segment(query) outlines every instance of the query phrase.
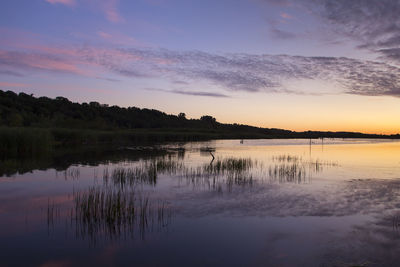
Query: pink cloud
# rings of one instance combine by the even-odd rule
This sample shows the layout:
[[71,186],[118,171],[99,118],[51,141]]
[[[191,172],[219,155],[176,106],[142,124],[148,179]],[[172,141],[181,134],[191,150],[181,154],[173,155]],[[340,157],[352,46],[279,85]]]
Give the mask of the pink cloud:
[[280,14],[280,16],[284,19],[292,19],[293,17],[292,16],[288,14],[283,12],[283,13]]
[[119,1],[120,0],[86,0],[87,7],[92,11],[101,12],[106,19],[111,22],[116,23],[124,22],[125,21],[118,9]]
[[[119,12],[118,8],[119,0],[88,0],[85,2],[90,4],[90,8],[96,10],[100,10],[108,21],[115,23],[123,22],[125,20],[124,19]],[[68,6],[75,6],[76,4],[76,0],[44,0],[47,2],[53,4],[62,4]]]
[[[58,72],[69,73],[81,75],[88,75],[89,72],[87,70],[79,68],[79,66],[74,58],[60,57],[60,55],[49,54],[35,53],[28,53],[24,52],[10,51],[0,50],[0,70],[2,65],[7,67],[16,69],[22,71],[36,70]],[[71,50],[69,54],[73,53]]]
[[0,87],[26,87],[30,86],[28,84],[20,83],[16,83],[4,82],[0,82]]
[[15,67],[19,69],[35,69],[51,71],[55,71],[72,73],[79,74],[85,74],[76,65],[71,62],[68,62],[68,60],[62,59],[51,55],[37,54],[21,52],[9,51],[0,51],[0,65],[7,65],[10,67]]
[[96,34],[99,37],[104,41],[109,44],[127,46],[127,45],[139,47],[152,47],[150,44],[142,42],[128,35],[120,33],[121,32],[113,32],[97,31]]
[[69,6],[74,6],[76,4],[75,0],[44,0],[47,2],[53,4],[63,4]]
[[123,22],[124,20],[120,14],[117,7],[119,2],[118,0],[104,0],[102,6],[103,12],[104,12],[106,17],[109,21],[114,23]]
[[110,34],[102,31],[98,31],[97,34],[98,36],[104,39],[109,39],[113,36]]
[[132,49],[118,49],[108,45],[130,45],[134,47],[146,46],[137,41],[132,37],[115,32],[110,33],[103,31],[99,31],[95,34],[106,41],[107,45],[102,47],[98,46],[90,46],[86,45],[82,47],[59,45],[53,45],[39,41],[37,36],[33,35],[27,35],[23,42],[15,41],[20,39],[9,38],[6,46],[0,48],[0,72],[4,75],[23,75],[31,73],[55,72],[95,78],[104,76],[110,73],[130,77],[141,77],[148,76],[156,66],[174,64],[173,60],[157,54],[143,54],[140,50]]

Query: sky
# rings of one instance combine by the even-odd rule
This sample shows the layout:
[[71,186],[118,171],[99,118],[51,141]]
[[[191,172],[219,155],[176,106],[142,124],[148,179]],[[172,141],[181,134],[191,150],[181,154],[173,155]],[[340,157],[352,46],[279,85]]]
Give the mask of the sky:
[[97,101],[104,104],[156,109],[172,114],[183,112],[190,118],[198,118],[204,115],[214,116],[219,122],[247,124],[262,127],[296,130],[351,131],[389,134],[400,133],[400,15],[400,1],[388,0],[171,0],[2,0],[0,4],[0,89],[51,97],[64,96],[75,102]]

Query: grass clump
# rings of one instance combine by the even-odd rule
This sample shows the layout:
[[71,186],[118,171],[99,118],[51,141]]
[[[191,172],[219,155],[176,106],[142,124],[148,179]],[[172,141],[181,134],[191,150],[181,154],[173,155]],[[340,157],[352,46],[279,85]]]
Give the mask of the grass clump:
[[295,163],[287,164],[286,163],[282,164],[275,164],[274,166],[270,166],[268,170],[269,176],[272,180],[278,181],[280,183],[290,182],[295,183],[304,183],[307,175],[304,165],[303,165],[296,162]]
[[133,235],[138,232],[143,239],[146,232],[156,227],[166,227],[171,217],[171,212],[166,202],[158,200],[154,200],[143,194],[133,191],[126,191],[119,189],[104,187],[93,187],[88,190],[83,192],[78,192],[74,194],[75,210],[75,218],[79,235],[84,236],[88,235],[92,238],[96,238],[100,233],[105,233],[109,238],[117,237],[128,234]]
[[50,154],[51,151],[54,144],[54,140],[50,131],[45,129],[25,128],[17,128],[0,127],[0,159],[11,158],[34,157],[42,157]]

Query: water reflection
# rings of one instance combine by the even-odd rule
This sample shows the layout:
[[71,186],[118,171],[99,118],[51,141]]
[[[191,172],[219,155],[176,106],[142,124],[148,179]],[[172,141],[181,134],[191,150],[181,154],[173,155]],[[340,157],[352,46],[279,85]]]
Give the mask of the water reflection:
[[400,266],[400,260],[399,256],[400,250],[400,244],[399,240],[400,236],[396,224],[399,210],[394,211],[383,211],[383,214],[375,216],[372,220],[353,226],[351,230],[344,236],[341,243],[336,245],[323,256],[328,259],[330,264],[326,266]]
[[154,199],[147,195],[139,191],[128,191],[112,188],[96,187],[92,187],[85,191],[75,192],[73,198],[74,205],[69,209],[63,209],[49,200],[47,211],[47,222],[50,234],[57,223],[71,222],[66,225],[75,231],[75,236],[79,239],[84,239],[88,238],[92,245],[95,245],[98,240],[109,240],[133,238],[137,235],[144,241],[146,232],[161,231],[168,226],[171,220],[172,213],[168,203],[162,200]]
[[159,230],[167,226],[171,216],[171,212],[166,201],[154,200],[138,191],[127,191],[111,188],[105,188],[91,187],[88,191],[80,192],[75,192],[74,197],[75,208],[71,214],[71,219],[75,220],[77,234],[82,237],[90,236],[91,240],[95,240],[100,234],[111,239],[129,236],[133,238],[135,233],[139,233],[140,237],[144,239],[146,231],[152,230],[153,231],[155,227]]
[[[76,148],[69,150],[58,150],[52,155],[42,158],[7,159],[0,161],[0,176],[11,176],[17,174],[22,174],[38,170],[56,169],[58,171],[65,171],[71,166],[78,165],[93,166],[97,166],[101,164],[110,164],[128,161],[146,160],[154,157],[163,156],[170,154],[174,154],[177,152],[155,146],[153,147],[138,147],[115,149],[117,148],[92,148],[82,149]],[[178,149],[178,155],[182,155],[182,151]]]
[[[35,163],[22,168],[1,166],[9,174],[14,174],[13,179],[0,177],[0,230],[0,236],[8,245],[2,249],[7,264],[15,258],[6,255],[21,246],[23,252],[36,249],[22,239],[38,243],[37,238],[50,251],[56,241],[65,245],[65,253],[70,255],[89,246],[96,255],[105,247],[121,244],[115,251],[125,259],[119,263],[146,265],[151,255],[165,260],[166,265],[190,265],[199,259],[198,252],[201,248],[213,260],[219,257],[233,265],[243,259],[259,259],[254,265],[294,266],[300,262],[303,266],[342,266],[367,264],[373,266],[397,266],[399,262],[400,214],[400,165],[393,155],[400,150],[400,144],[366,144],[324,145],[324,150],[316,149],[309,153],[309,145],[251,145],[251,141],[230,145],[229,141],[200,144],[185,144],[153,147],[128,148],[122,155],[97,152],[98,157],[90,159],[91,152],[83,153],[81,157],[65,156],[68,160],[62,164],[52,164],[62,159],[49,159],[42,171],[36,170]],[[178,258],[170,251],[185,251]],[[222,261],[216,261],[208,265],[220,266]],[[48,259],[44,254],[37,265]],[[20,235],[19,242],[13,240]],[[227,247],[231,255],[226,255]]]
[[[314,162],[304,161],[301,157],[289,155],[274,155],[267,169],[265,163],[254,159],[229,157],[212,159],[211,163],[197,164],[186,164],[178,151],[167,156],[156,157],[148,160],[141,160],[135,163],[119,164],[112,166],[107,165],[93,169],[93,179],[99,182],[98,175],[102,170],[102,184],[82,190],[73,192],[73,206],[62,211],[54,202],[49,201],[47,211],[47,222],[50,228],[54,228],[54,221],[71,221],[71,225],[74,229],[78,238],[88,238],[94,244],[99,238],[104,239],[133,238],[137,233],[143,240],[147,231],[159,230],[171,224],[172,209],[167,201],[159,199],[153,200],[158,195],[157,191],[146,191],[146,186],[156,187],[161,175],[167,175],[170,179],[180,181],[185,180],[187,186],[198,192],[206,190],[220,194],[225,192],[232,193],[236,188],[257,187],[266,191],[264,182],[281,184],[286,183],[310,183],[310,173],[306,171],[306,167],[315,172],[322,172],[321,166],[337,166],[318,160]],[[63,172],[65,180],[75,180],[80,179],[81,172],[79,167],[73,166]],[[252,196],[246,200],[242,199],[246,194],[242,192],[240,196],[234,196],[239,202],[236,211],[242,211],[241,206],[258,195],[252,191]],[[288,203],[289,199],[281,200],[274,199],[272,203]],[[270,205],[268,211],[274,210]],[[212,205],[213,209],[220,206]],[[209,214],[214,213],[210,209]]]

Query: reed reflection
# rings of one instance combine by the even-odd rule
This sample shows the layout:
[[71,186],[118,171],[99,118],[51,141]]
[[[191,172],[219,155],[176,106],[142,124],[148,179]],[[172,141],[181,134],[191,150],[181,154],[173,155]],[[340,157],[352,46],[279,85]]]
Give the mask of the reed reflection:
[[[65,217],[70,223],[70,227],[74,229],[77,238],[87,238],[94,244],[100,239],[106,239],[133,238],[137,235],[144,240],[146,233],[166,229],[171,222],[173,208],[170,202],[163,200],[157,187],[160,179],[167,178],[184,185],[194,191],[208,191],[220,194],[233,192],[235,188],[245,189],[267,183],[286,184],[284,183],[305,184],[310,183],[313,173],[322,172],[324,167],[333,167],[339,164],[320,160],[304,160],[301,156],[285,154],[272,156],[272,161],[262,161],[248,157],[225,157],[217,156],[208,163],[197,164],[186,160],[181,150],[166,155],[130,163],[111,164],[96,167],[93,171],[93,177],[97,185],[82,189],[73,192],[72,203],[68,210],[62,210],[51,201],[48,202],[47,222],[49,229],[54,228],[55,224],[61,217]],[[72,166],[63,172],[65,178],[74,181],[79,180],[82,174],[80,169],[85,167]],[[99,172],[103,174],[101,180],[97,179]],[[217,154],[215,148],[213,152]]]
[[93,186],[86,190],[74,192],[72,206],[68,208],[63,208],[49,200],[47,211],[47,218],[48,232],[52,233],[56,226],[60,226],[64,222],[70,222],[66,225],[75,232],[75,237],[79,239],[88,239],[90,243],[95,245],[98,241],[126,239],[128,238],[135,239],[138,235],[143,241],[147,233],[152,232],[159,232],[167,229],[171,221],[172,215],[172,209],[167,202],[149,195],[139,190],[126,190],[116,187]]

